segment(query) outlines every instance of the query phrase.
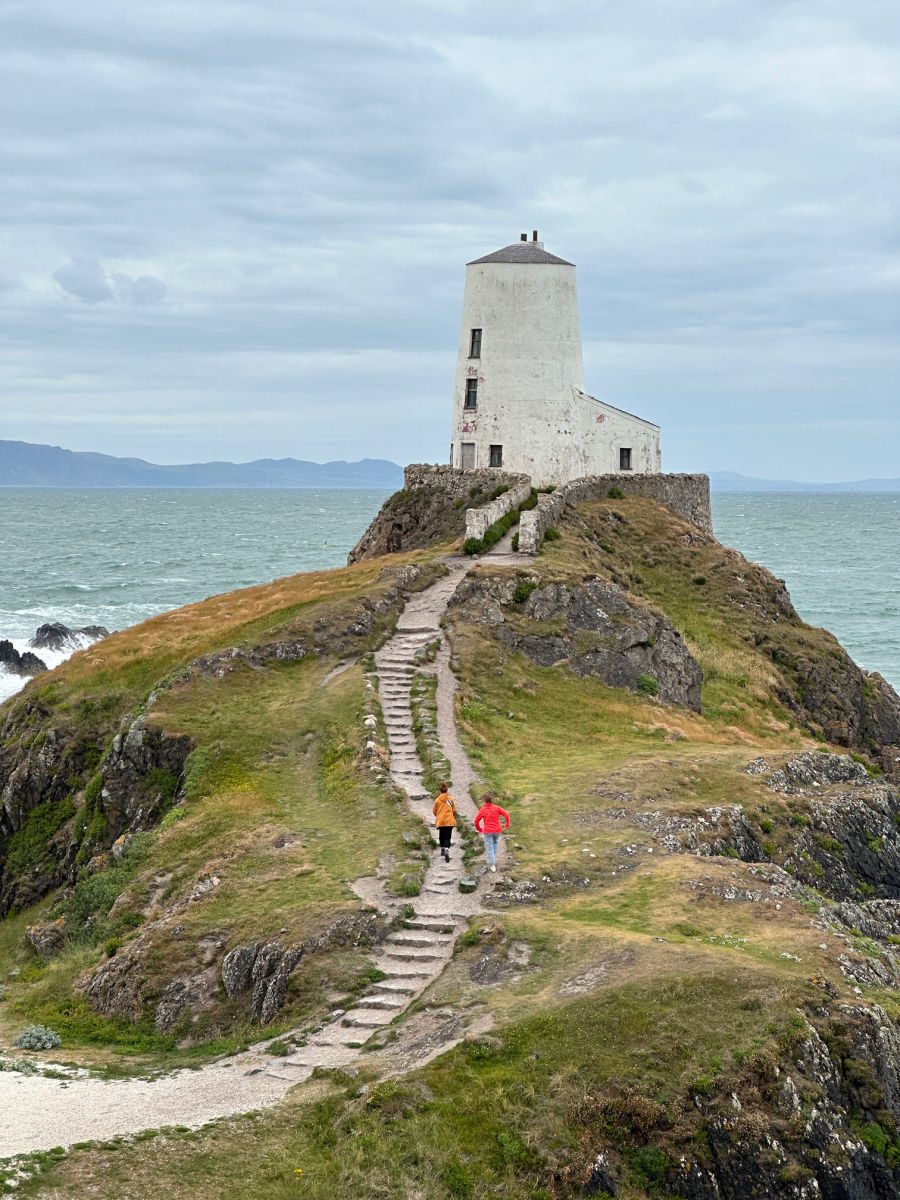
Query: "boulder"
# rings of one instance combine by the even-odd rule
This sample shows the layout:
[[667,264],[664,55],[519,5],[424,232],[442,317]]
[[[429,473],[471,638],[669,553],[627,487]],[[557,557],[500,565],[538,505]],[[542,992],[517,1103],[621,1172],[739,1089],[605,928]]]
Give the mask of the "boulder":
[[53,921],[27,926],[25,930],[25,938],[40,957],[48,958],[57,953],[63,948],[66,938],[66,925],[64,916]]

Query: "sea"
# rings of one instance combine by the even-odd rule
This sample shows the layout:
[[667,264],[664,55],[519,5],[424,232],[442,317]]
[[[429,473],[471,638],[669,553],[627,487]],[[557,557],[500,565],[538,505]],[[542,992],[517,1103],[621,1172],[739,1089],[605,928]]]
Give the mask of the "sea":
[[[24,651],[39,624],[59,621],[71,627],[99,624],[113,632],[189,602],[297,572],[340,566],[388,493],[381,490],[40,489],[0,487],[0,635]],[[712,497],[716,537],[784,578],[797,608],[806,621],[830,629],[862,667],[879,672],[900,691],[900,494],[719,493]],[[25,681],[0,670],[0,701],[15,692]],[[52,667],[65,655],[39,652]]]

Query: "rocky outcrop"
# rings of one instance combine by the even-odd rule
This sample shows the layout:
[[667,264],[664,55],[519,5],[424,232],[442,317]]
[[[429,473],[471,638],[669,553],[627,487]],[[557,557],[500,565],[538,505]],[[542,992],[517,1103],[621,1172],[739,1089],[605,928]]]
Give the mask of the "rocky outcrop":
[[[339,949],[368,947],[383,941],[392,928],[386,915],[365,909],[336,919],[321,932],[291,947],[277,940],[242,945],[225,952],[226,935],[214,930],[206,931],[188,946],[184,945],[183,914],[186,908],[200,901],[221,882],[217,877],[201,878],[187,896],[171,905],[161,916],[146,924],[139,935],[79,980],[74,986],[96,1013],[137,1022],[152,1014],[157,1032],[194,1024],[201,1015],[215,1009],[224,998],[246,1004],[252,1018],[268,1024],[284,1004],[291,975],[308,955]],[[158,978],[160,953],[173,943],[178,945],[177,959],[183,964],[177,975],[160,985]]]
[[812,730],[836,744],[865,750],[879,759],[888,773],[900,775],[900,697],[879,674],[866,672],[857,666],[836,640],[829,638],[826,651],[812,645],[786,643],[776,637],[759,636],[756,643],[789,677],[793,686],[780,690],[779,699]]
[[734,1093],[730,1114],[722,1103],[703,1128],[709,1152],[702,1158],[685,1158],[672,1173],[667,1191],[689,1200],[746,1200],[750,1197],[797,1198],[829,1197],[835,1200],[881,1200],[898,1195],[900,1176],[895,1129],[900,1116],[900,1032],[879,1006],[842,1006],[819,1029],[810,1024],[794,1046],[789,1064],[772,1065],[758,1086],[769,1103],[769,1113],[742,1106],[739,1092]]
[[743,1074],[727,1080],[713,1096],[694,1095],[693,1109],[683,1113],[678,1131],[671,1130],[671,1118],[664,1107],[634,1093],[584,1102],[575,1118],[582,1127],[606,1123],[614,1115],[620,1138],[606,1145],[599,1137],[562,1176],[566,1195],[617,1196],[624,1185],[630,1196],[635,1182],[635,1163],[649,1186],[646,1194],[677,1197],[683,1200],[887,1200],[900,1194],[900,1147],[896,1132],[900,1118],[900,1031],[877,1005],[840,1005],[805,1021],[781,1057],[766,1051],[751,1059]]
[[[872,779],[863,765],[844,755],[810,752],[796,756],[779,769],[767,772],[766,786],[776,794],[807,798],[792,832],[792,850],[782,865],[799,880],[837,900],[876,898],[900,898],[900,793],[896,787]],[[756,759],[747,766],[750,773],[765,773],[769,767],[764,759]]]
[[47,670],[46,663],[34,653],[27,651],[20,653],[10,641],[3,638],[0,642],[0,669],[16,675],[30,677]]
[[390,923],[384,915],[371,910],[365,910],[333,922],[322,934],[294,947],[287,947],[278,942],[254,943],[234,948],[225,955],[221,967],[222,986],[227,996],[235,1000],[249,995],[250,1012],[261,1023],[269,1023],[284,1004],[289,978],[302,959],[309,954],[337,948],[372,946],[384,940],[390,931]]
[[[0,766],[8,764],[0,798],[0,916],[32,903],[63,882],[73,882],[80,862],[109,847],[122,834],[152,827],[177,795],[192,742],[186,737],[172,736],[138,718],[115,737],[92,774],[89,763],[97,751],[96,744],[76,737],[66,738],[52,728],[29,737],[34,722],[39,725],[44,710],[32,703],[10,715],[6,731],[18,727],[19,737],[0,745]],[[81,811],[80,834],[73,818]],[[89,786],[77,782],[90,773]],[[29,712],[37,721],[26,720]]]
[[221,971],[222,985],[230,999],[236,999],[250,991],[250,1009],[254,1016],[263,1023],[270,1022],[282,1006],[286,996],[288,979],[303,955],[302,947],[288,948],[276,943],[254,944],[237,948],[225,956]]
[[388,498],[348,557],[349,564],[382,555],[423,548],[462,537],[466,530],[466,510],[485,504],[499,487],[514,487],[523,477],[496,470],[465,471],[449,467],[414,464],[405,468],[403,489]]
[[564,665],[577,674],[595,676],[610,686],[639,691],[663,703],[676,704],[700,711],[702,670],[667,617],[635,602],[624,589],[590,576],[577,586],[559,583],[541,584],[538,579],[505,575],[499,576],[471,576],[464,580],[451,601],[451,612],[490,628],[493,637],[509,649],[521,652],[540,666]]

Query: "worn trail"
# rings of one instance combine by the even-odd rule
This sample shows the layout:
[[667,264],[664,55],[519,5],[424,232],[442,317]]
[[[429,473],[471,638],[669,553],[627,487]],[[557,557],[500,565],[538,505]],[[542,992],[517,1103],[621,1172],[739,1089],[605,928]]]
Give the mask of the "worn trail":
[[[414,913],[373,952],[372,960],[385,976],[358,998],[351,1010],[337,1012],[290,1055],[276,1058],[266,1053],[265,1043],[197,1070],[179,1070],[161,1078],[106,1081],[91,1077],[60,1080],[0,1071],[0,1158],[168,1125],[198,1127],[212,1120],[276,1104],[290,1087],[309,1078],[314,1069],[346,1066],[359,1056],[362,1045],[376,1032],[403,1015],[411,1003],[442,973],[467,918],[481,909],[484,880],[475,893],[461,894],[458,885],[463,872],[460,847],[454,847],[449,864],[435,853],[426,873],[421,894],[410,902]],[[377,686],[389,742],[391,779],[405,792],[410,808],[431,828],[431,797],[425,790],[412,727],[410,691],[415,670],[432,670],[437,674],[437,726],[442,749],[451,766],[451,782],[463,819],[475,816],[468,790],[475,777],[458,737],[453,716],[455,681],[449,667],[449,651],[439,625],[452,596],[472,563],[448,559],[448,575],[408,601],[392,637],[376,655]],[[417,652],[437,640],[440,644],[433,668],[417,665]]]

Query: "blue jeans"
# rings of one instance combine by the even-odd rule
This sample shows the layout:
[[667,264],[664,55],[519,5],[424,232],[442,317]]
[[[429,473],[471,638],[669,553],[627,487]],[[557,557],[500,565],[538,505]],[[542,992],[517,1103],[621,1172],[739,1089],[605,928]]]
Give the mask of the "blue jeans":
[[494,865],[496,861],[496,857],[497,849],[501,835],[498,833],[485,833],[483,836],[488,865]]

